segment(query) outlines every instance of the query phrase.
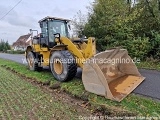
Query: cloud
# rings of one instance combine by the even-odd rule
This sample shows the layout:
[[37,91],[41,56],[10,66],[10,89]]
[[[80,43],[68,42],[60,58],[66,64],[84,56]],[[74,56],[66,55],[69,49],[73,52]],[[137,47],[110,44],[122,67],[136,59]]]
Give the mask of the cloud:
[[[4,39],[9,41],[10,45],[11,44],[17,40],[19,36],[26,34],[28,34],[30,28],[37,29],[39,28],[38,24],[36,19],[31,16],[23,15],[22,13],[21,16],[18,12],[18,11],[13,10],[0,21],[0,39]],[[6,14],[11,8],[9,7],[0,5],[0,18]]]
[[35,27],[36,20],[33,18],[29,16],[25,16],[15,15],[13,16],[9,16],[7,19],[8,23],[10,23],[12,25],[17,26],[30,27]]
[[9,23],[4,21],[0,21],[0,29],[1,27],[0,34],[0,39],[8,40],[10,44],[11,44],[17,40],[19,36],[29,33],[29,28],[25,28],[21,26],[17,27],[18,26],[14,26],[10,24]]
[[[5,18],[0,21],[0,39],[10,40],[8,41],[11,43],[15,42],[18,38],[20,36],[26,34],[28,34],[30,28],[35,29],[40,29],[39,26],[38,21],[43,18],[47,16],[52,16],[65,18],[70,19],[72,19],[80,9],[82,12],[85,11],[85,5],[86,7],[88,3],[89,5],[89,1],[94,1],[92,0],[61,0],[57,1],[53,0],[42,1],[36,0],[23,0],[20,4],[9,13]],[[2,0],[0,4],[0,18],[6,14],[19,0]]]
[[66,18],[70,19],[71,18],[75,15],[75,11],[77,11],[77,10],[72,8],[60,9],[59,7],[55,7],[54,10],[53,8],[51,12],[52,16],[64,18]]
[[[31,16],[22,15],[18,14],[19,13],[14,10],[11,11],[11,12],[4,17],[5,18],[1,20],[7,22],[10,24],[16,26],[31,27],[35,27],[35,23],[37,23],[36,19]],[[0,15],[0,17],[4,16],[10,9],[9,7],[5,7],[1,5],[0,6],[0,11],[2,11]]]

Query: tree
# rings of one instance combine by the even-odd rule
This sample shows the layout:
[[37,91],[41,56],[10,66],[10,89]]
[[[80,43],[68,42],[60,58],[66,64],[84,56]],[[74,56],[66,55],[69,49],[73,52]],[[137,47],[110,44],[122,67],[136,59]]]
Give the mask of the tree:
[[[160,4],[160,0],[95,0],[95,2],[89,7],[88,14],[87,18],[87,22],[85,21],[82,26],[84,27],[83,33],[88,37],[92,36],[96,38],[97,42],[96,41],[98,50],[104,50],[108,48],[113,47],[121,46],[129,51],[129,54],[133,57],[138,57],[142,59],[144,59],[151,56],[157,59],[160,54]],[[80,25],[75,19],[75,23],[78,23],[81,27],[81,23]],[[79,34],[81,33],[76,32]],[[85,17],[80,17],[83,18]]]
[[11,49],[9,44],[7,40],[6,42],[3,40],[1,40],[0,45],[0,51],[6,52],[6,51]]
[[91,13],[89,17],[88,22],[85,27],[85,33],[90,36],[94,36],[98,38],[106,38],[104,37],[108,34],[112,34],[112,33],[115,28],[116,30],[117,24],[121,24],[120,22],[125,18],[128,12],[128,4],[123,0],[96,0],[95,4],[93,4],[93,13]]
[[[137,4],[133,9],[139,11],[140,16],[139,14],[135,19],[130,21],[131,24],[132,22],[132,26],[134,30],[135,35],[140,36],[144,36],[144,35],[149,37],[153,36],[151,35],[151,31],[159,31],[160,33],[160,27],[159,29],[160,23],[160,14],[159,7],[159,3],[158,1],[160,0],[139,0]],[[138,25],[138,26],[136,25],[137,23]]]
[[[154,46],[149,46],[151,42],[149,37],[147,34],[152,30],[156,30],[157,26],[155,26],[156,21],[155,17],[157,14],[155,7],[153,6],[154,2],[153,3],[154,0],[148,4],[147,4],[146,0],[141,1],[125,0],[95,0],[95,2],[92,6],[92,10],[89,14],[88,21],[85,25],[84,32],[87,37],[92,36],[96,37],[97,41],[97,46],[99,50],[104,50],[108,48],[113,47],[121,46],[124,48],[128,49],[129,52],[132,57],[139,57],[142,59],[146,58],[150,52],[153,47]],[[155,16],[152,15],[151,10],[148,8],[151,7]],[[154,22],[150,22],[153,20],[154,18]],[[149,19],[145,18],[147,16]]]
[[8,41],[5,42],[6,48],[6,50],[10,50],[11,48],[8,42]]
[[86,16],[81,13],[83,12],[80,11],[76,13],[78,14],[76,15],[75,15],[72,21],[72,24],[74,28],[73,29],[73,34],[79,37],[82,37],[83,35],[83,30],[85,26],[86,22]]
[[97,39],[98,47],[101,48],[103,50],[109,47],[114,46],[116,45],[112,44],[113,43],[118,43],[117,40],[124,40],[128,39],[129,36],[132,36],[130,31],[132,30],[125,23],[125,18],[128,16],[129,12],[128,7],[128,3],[124,0],[96,0],[94,4],[92,5],[92,9],[91,13],[89,13],[88,21],[86,25],[85,26],[84,32],[87,37],[92,36],[96,37],[98,40]]

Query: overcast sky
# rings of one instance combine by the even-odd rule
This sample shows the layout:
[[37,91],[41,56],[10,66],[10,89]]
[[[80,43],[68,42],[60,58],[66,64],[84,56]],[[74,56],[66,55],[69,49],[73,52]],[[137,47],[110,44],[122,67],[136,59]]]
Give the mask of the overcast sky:
[[[38,21],[43,18],[47,16],[52,16],[65,18],[72,19],[75,14],[80,10],[85,14],[87,10],[85,6],[89,6],[91,2],[95,1],[93,0],[22,0],[22,2],[9,13],[4,19],[0,20],[0,39],[8,40],[10,44],[11,44],[17,40],[19,36],[29,33],[29,30],[30,28],[35,29],[39,29],[39,26]],[[13,6],[17,4],[20,0],[1,0],[0,5],[0,18],[6,14]]]

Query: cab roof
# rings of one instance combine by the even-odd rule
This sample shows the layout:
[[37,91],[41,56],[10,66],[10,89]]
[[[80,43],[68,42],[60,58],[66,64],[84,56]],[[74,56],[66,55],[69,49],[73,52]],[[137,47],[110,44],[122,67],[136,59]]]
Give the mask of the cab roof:
[[60,20],[67,21],[68,22],[72,20],[61,18],[48,16],[44,18],[40,20],[39,19],[39,23],[47,20]]

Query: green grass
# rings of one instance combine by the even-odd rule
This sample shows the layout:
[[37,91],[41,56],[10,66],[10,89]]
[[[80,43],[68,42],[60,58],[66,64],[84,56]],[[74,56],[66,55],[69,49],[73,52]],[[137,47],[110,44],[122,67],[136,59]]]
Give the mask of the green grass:
[[13,50],[10,50],[6,51],[6,53],[11,54],[24,54],[26,52],[24,51],[19,50],[15,51]]
[[147,60],[148,61],[144,61],[136,64],[138,68],[149,69],[160,70],[160,65],[159,61]]
[[38,87],[33,85],[27,81],[23,80],[18,76],[7,70],[1,67],[0,68],[0,119],[13,120],[19,120],[21,119],[26,120],[31,119],[46,120],[57,119],[61,119],[65,118],[66,120],[77,119],[81,114],[85,114],[84,112],[88,115],[87,111],[86,111],[80,113],[75,111],[72,105],[66,103],[61,101],[59,101],[52,96],[48,93],[45,92]]
[[[82,83],[81,80],[77,79],[74,79],[74,80],[67,82],[61,84],[61,89],[72,95],[82,99],[88,100],[92,107],[98,109],[102,109],[110,114],[110,112],[112,112],[118,115],[120,114],[123,115],[121,114],[127,115],[125,114],[132,113],[137,115],[148,116],[153,116],[155,117],[159,115],[160,111],[160,102],[152,101],[154,100],[142,97],[132,94],[128,95],[122,102],[116,102],[109,100],[105,99],[104,97],[98,96],[97,95],[86,92]],[[27,67],[25,66],[11,61],[0,59],[0,65],[2,65],[10,68],[19,73],[28,77],[36,79],[37,81],[46,82],[51,81],[52,85],[53,84],[58,82],[53,78],[51,73],[49,72],[43,71],[45,72],[37,72],[29,71]]]

